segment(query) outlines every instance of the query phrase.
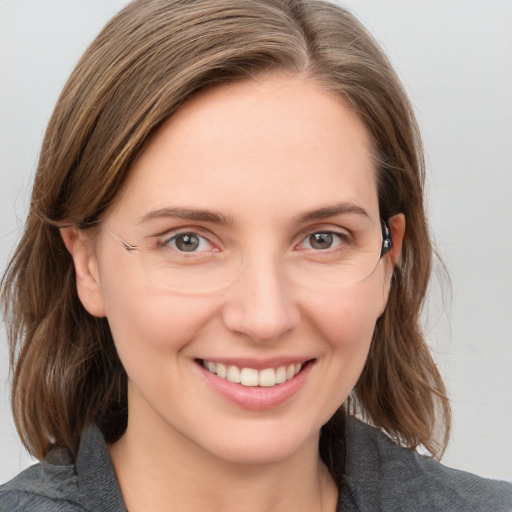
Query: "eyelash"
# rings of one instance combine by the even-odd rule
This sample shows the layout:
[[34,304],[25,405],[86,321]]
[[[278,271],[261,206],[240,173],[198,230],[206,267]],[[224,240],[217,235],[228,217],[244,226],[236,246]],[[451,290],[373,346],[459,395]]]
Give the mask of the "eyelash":
[[[317,231],[309,232],[296,247],[300,247],[299,246],[309,242],[310,246],[302,250],[311,250],[315,252],[328,252],[332,250],[336,250],[336,248],[342,245],[350,242],[350,238],[348,234],[344,232],[340,232],[329,230],[319,230]],[[333,243],[328,247],[323,249],[311,247],[311,238],[315,236],[323,235],[332,236],[333,238]]]
[[[208,238],[192,230],[178,232],[166,237],[158,242],[159,247],[166,249],[170,249],[174,251],[182,254],[186,254],[203,253],[208,251],[184,251],[179,249],[176,245],[176,241],[181,237],[186,237],[186,236],[199,238],[199,244],[204,244],[205,242],[212,247],[209,251],[214,252],[218,252],[219,248],[214,245]],[[171,243],[173,243],[174,247],[170,246]]]
[[[206,252],[220,252],[219,247],[210,241],[209,238],[193,230],[186,230],[173,233],[158,241],[158,247],[165,249],[170,249],[178,253],[191,255],[196,254],[202,254]],[[316,230],[307,232],[301,239],[299,243],[294,246],[300,250],[309,250],[320,253],[332,250],[339,246],[350,242],[350,237],[348,233],[329,230]],[[185,237],[187,236],[199,238],[199,245],[206,243],[211,246],[211,249],[200,251],[193,250],[191,251],[185,251],[181,250],[177,247],[176,242],[180,237]],[[334,247],[332,244],[328,247],[324,249],[309,247],[301,248],[300,246],[306,243],[315,235],[323,235],[332,236]],[[172,243],[174,247],[170,245]]]

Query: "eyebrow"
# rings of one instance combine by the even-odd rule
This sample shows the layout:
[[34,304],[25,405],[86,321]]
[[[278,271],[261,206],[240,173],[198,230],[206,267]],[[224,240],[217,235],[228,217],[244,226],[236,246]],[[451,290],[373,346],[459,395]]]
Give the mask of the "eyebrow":
[[316,220],[320,220],[335,216],[337,215],[351,213],[363,216],[369,218],[371,217],[365,209],[352,203],[339,203],[334,205],[324,207],[307,212],[299,217],[298,223],[302,223]]
[[[227,225],[228,221],[225,216],[217,212],[208,210],[178,207],[169,207],[148,212],[139,218],[138,224],[144,224],[155,220],[169,218],[179,218],[187,220],[196,221],[210,222],[221,225]],[[298,218],[297,223],[301,223],[324,219],[338,215],[351,213],[370,218],[368,212],[363,208],[352,203],[340,203],[330,206],[324,207],[306,212]]]
[[221,214],[213,211],[197,209],[177,207],[172,207],[168,208],[164,208],[148,212],[139,218],[139,224],[143,224],[156,219],[175,218],[179,218],[194,221],[198,221],[211,222],[216,224],[225,225],[228,223],[226,218]]

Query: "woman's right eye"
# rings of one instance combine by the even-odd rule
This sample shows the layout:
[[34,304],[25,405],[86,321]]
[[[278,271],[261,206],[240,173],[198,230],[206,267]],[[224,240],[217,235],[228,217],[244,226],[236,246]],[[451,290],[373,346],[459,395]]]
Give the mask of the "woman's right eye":
[[215,250],[214,246],[208,241],[208,239],[194,232],[180,232],[164,240],[159,244],[164,247],[170,248],[176,251],[184,253],[189,253],[211,251]]

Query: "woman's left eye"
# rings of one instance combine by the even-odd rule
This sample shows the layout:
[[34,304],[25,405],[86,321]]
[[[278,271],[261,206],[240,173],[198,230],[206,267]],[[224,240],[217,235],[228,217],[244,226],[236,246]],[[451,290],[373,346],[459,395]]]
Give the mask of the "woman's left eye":
[[207,251],[214,249],[212,245],[205,237],[193,232],[181,232],[183,233],[178,233],[169,238],[168,238],[161,243],[162,246],[168,247],[182,253],[189,253]]
[[311,249],[317,251],[321,251],[331,249],[340,245],[344,242],[346,235],[330,231],[318,231],[310,234],[305,237],[298,247],[300,249]]

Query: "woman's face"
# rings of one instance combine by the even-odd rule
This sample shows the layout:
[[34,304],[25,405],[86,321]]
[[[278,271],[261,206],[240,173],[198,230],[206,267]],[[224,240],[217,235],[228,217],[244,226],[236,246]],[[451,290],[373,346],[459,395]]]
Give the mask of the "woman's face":
[[118,203],[105,220],[88,255],[87,272],[77,270],[80,298],[92,314],[107,316],[119,355],[129,377],[129,424],[157,439],[174,439],[221,459],[239,462],[278,461],[317,443],[319,430],[351,392],[365,364],[375,323],[385,307],[394,260],[398,257],[403,226],[400,217],[392,225],[395,247],[376,264],[375,270],[362,281],[357,259],[366,258],[370,239],[380,243],[380,225],[375,171],[368,134],[359,119],[333,94],[308,81],[287,77],[270,77],[263,80],[216,87],[189,101],[161,128],[135,164]]

